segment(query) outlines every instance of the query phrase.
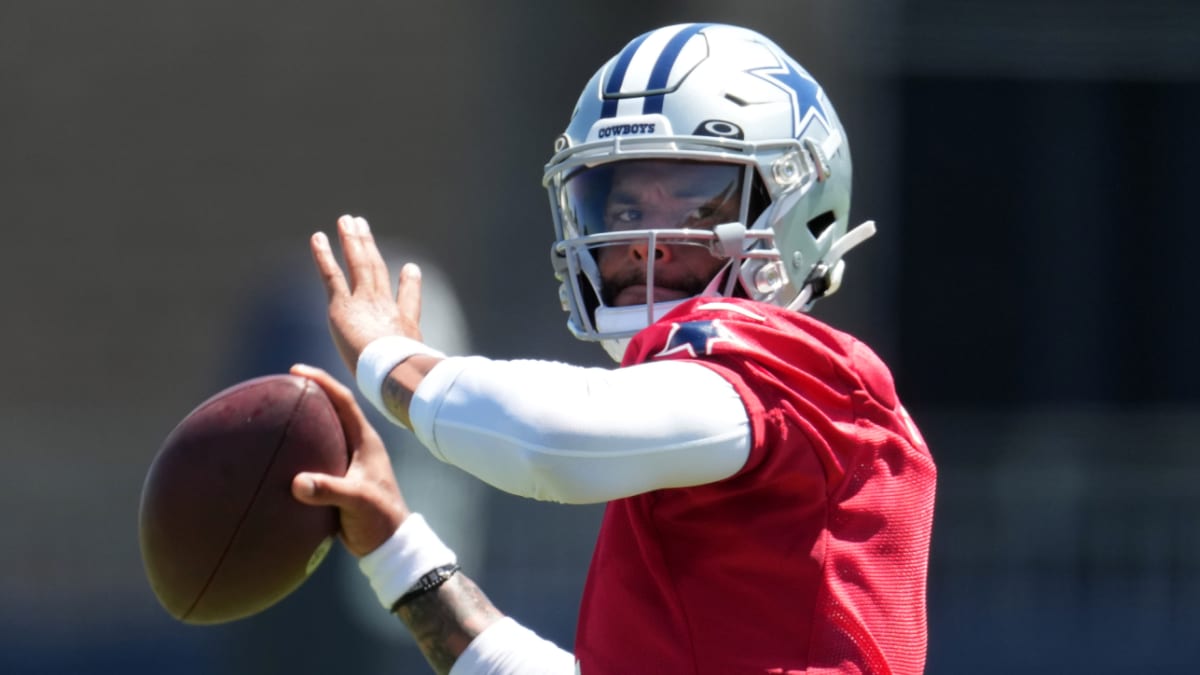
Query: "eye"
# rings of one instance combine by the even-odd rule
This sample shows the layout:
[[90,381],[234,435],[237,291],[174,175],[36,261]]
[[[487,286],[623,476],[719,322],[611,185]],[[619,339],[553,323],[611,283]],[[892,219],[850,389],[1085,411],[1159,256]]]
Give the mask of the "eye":
[[642,210],[631,208],[619,208],[610,213],[610,217],[613,221],[626,224],[639,222],[642,218]]

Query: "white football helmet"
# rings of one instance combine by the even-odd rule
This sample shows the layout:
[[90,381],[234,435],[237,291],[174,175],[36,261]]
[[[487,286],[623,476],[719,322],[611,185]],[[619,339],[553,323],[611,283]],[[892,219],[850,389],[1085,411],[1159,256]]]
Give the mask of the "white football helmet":
[[[873,222],[848,230],[852,164],[845,132],[822,88],[804,69],[770,40],[752,30],[719,24],[681,24],[658,29],[635,38],[594,75],[580,97],[567,130],[557,140],[544,174],[556,230],[552,259],[569,328],[579,339],[600,341],[619,362],[631,337],[684,300],[654,302],[655,255],[645,255],[645,301],[615,303],[600,274],[602,252],[612,247],[702,246],[726,263],[689,294],[745,297],[803,311],[840,286],[844,253],[874,233]],[[667,167],[674,161],[698,192],[703,209],[681,209],[668,227],[613,207],[617,172]],[[697,165],[712,168],[698,174]]]

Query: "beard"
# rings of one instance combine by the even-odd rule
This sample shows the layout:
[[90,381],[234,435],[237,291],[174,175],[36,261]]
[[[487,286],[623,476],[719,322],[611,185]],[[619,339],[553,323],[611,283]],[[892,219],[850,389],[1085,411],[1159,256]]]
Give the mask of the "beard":
[[[648,292],[644,291],[638,293],[639,299],[634,303],[629,296],[621,297],[623,291],[632,287],[645,287],[647,283],[646,269],[643,267],[624,270],[604,280],[601,289],[601,301],[608,307],[636,304],[644,304],[648,295],[657,301],[679,299],[698,295],[706,289],[712,279],[689,273],[677,274],[669,276],[660,274],[656,271],[654,288]],[[665,291],[671,298],[658,298],[656,291]]]

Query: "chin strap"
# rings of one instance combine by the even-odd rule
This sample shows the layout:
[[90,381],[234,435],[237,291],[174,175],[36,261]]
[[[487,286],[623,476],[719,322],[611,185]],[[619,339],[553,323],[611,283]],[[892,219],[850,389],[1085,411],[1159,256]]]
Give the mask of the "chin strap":
[[832,244],[827,257],[831,261],[839,261],[849,251],[864,242],[876,233],[875,222],[870,220],[862,223],[849,231]]
[[596,308],[594,313],[597,332],[604,333],[621,333],[632,334],[661,319],[666,313],[690,299],[689,297],[677,300],[657,302],[653,303],[652,314],[645,305],[635,305],[620,307],[609,307],[602,305]]
[[788,309],[795,311],[808,311],[816,300],[832,294],[840,287],[846,265],[842,259],[845,254],[871,237],[876,233],[875,221],[865,221],[849,231],[833,242],[824,260],[815,267],[806,284],[797,296],[788,305]]

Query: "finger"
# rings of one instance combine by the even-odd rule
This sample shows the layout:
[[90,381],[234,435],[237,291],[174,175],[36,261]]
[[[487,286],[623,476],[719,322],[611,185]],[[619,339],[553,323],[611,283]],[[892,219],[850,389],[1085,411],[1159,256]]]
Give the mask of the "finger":
[[422,274],[419,267],[414,263],[407,263],[400,269],[399,282],[397,292],[397,306],[402,315],[410,318],[415,326],[419,326],[421,307]]
[[362,244],[356,233],[357,229],[357,223],[355,217],[348,215],[343,215],[337,220],[339,240],[345,260],[350,292],[357,290],[362,286],[362,269],[360,261],[362,257],[361,249]]
[[311,379],[325,392],[333,405],[344,431],[349,449],[353,453],[361,447],[370,424],[354,397],[353,391],[323,369],[303,364],[294,364],[290,370],[291,374]]
[[310,238],[310,249],[317,269],[329,298],[348,293],[348,288],[345,277],[331,248],[329,240],[325,233],[320,231],[313,234]]
[[388,289],[390,284],[389,275],[386,262],[383,257],[374,238],[373,233],[366,219],[359,217],[357,221],[357,232],[362,241],[363,247],[363,253],[367,261],[369,270],[374,276],[372,282],[375,288],[382,291]]
[[351,553],[360,557],[374,550],[390,537],[411,513],[399,493],[389,494],[373,493],[369,485],[359,480],[340,478],[318,473],[302,472],[293,477],[291,488],[293,498],[306,505],[338,508],[342,540]]
[[365,219],[357,217],[343,216],[339,221],[339,230],[352,292],[362,291],[369,293],[378,292],[388,287],[388,275],[386,266],[378,250]]
[[294,498],[305,504],[316,506],[334,506],[340,508],[350,506],[361,500],[358,483],[348,479],[319,473],[307,472],[302,472],[294,476],[291,487],[291,491]]

